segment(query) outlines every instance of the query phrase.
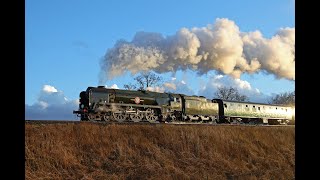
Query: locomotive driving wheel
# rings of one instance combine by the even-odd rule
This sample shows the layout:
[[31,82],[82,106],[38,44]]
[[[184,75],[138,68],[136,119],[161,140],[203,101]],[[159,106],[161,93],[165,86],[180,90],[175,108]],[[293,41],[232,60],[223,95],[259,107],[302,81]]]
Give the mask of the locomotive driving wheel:
[[87,114],[89,115],[87,116],[89,121],[92,121],[97,120],[96,114],[89,113],[91,114]]
[[143,117],[141,114],[130,114],[130,119],[134,122],[138,122],[142,121]]
[[117,114],[113,114],[113,118],[118,122],[124,122],[126,120],[127,116],[123,114],[119,114],[121,113]]
[[110,115],[106,114],[104,114],[102,120],[106,121],[107,122],[111,121],[110,120]]
[[158,119],[158,117],[152,114],[148,114],[147,116],[146,114],[146,120],[151,123],[153,123],[157,121]]

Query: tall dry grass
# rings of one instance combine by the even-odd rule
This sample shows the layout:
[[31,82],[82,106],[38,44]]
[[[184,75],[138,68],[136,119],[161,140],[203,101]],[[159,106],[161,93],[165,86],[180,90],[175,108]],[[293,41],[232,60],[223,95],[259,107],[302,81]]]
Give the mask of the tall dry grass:
[[25,133],[25,160],[26,179],[260,179],[294,179],[295,169],[295,132],[294,127],[260,127],[220,126],[176,126],[163,124],[159,125],[109,125],[83,123],[79,124],[26,124]]

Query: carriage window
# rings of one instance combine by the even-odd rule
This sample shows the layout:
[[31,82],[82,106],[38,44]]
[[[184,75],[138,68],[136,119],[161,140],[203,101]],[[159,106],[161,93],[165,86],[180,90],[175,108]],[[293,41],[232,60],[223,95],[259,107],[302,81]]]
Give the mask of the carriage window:
[[260,110],[260,107],[258,107],[258,110]]
[[255,108],[255,106],[252,107]]
[[176,102],[180,102],[180,99],[178,98],[176,98]]
[[245,106],[248,107],[248,105]]
[[227,108],[227,104],[224,104],[225,108]]
[[277,107],[276,108],[277,110]]
[[287,109],[285,109],[286,111],[287,113]]

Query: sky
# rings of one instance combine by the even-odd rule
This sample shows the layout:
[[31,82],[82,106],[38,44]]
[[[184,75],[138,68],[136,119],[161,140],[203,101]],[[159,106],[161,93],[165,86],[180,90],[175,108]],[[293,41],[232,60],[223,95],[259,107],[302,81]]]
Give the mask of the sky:
[[211,99],[215,90],[221,86],[235,86],[242,93],[248,96],[252,102],[266,102],[268,98],[276,94],[295,90],[294,71],[294,53],[295,5],[294,0],[265,0],[261,1],[245,0],[216,1],[212,0],[177,0],[173,1],[165,0],[152,1],[142,0],[128,1],[116,0],[96,0],[92,1],[80,0],[56,1],[42,0],[26,0],[25,13],[25,107],[26,119],[76,119],[71,110],[76,110],[80,92],[91,86],[105,85],[109,87],[122,89],[124,84],[132,82],[135,74],[143,70],[157,72],[168,86],[153,88],[162,91],[166,90],[193,95],[203,95]]

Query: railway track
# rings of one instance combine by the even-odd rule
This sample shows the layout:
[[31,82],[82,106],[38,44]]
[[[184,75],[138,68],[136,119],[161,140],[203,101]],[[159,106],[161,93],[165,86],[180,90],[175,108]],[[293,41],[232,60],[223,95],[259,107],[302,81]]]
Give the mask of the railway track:
[[190,125],[217,126],[253,126],[272,127],[293,127],[296,125],[273,125],[253,124],[238,124],[234,123],[228,124],[205,123],[200,123],[192,122],[194,123],[186,122],[170,122],[162,123],[156,122],[157,123],[144,122],[137,122],[139,123],[131,122],[120,122],[122,123],[116,122],[96,121],[78,121],[64,120],[66,121],[60,120],[25,120],[25,123],[28,124],[99,124],[110,125],[114,124],[121,125]]

